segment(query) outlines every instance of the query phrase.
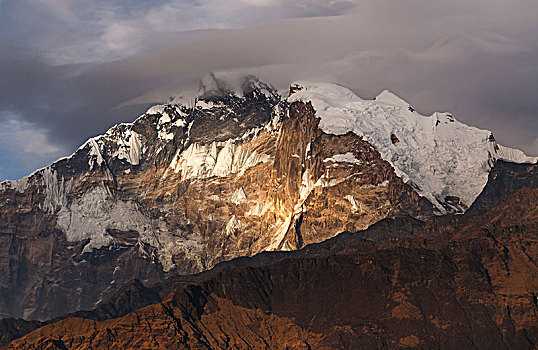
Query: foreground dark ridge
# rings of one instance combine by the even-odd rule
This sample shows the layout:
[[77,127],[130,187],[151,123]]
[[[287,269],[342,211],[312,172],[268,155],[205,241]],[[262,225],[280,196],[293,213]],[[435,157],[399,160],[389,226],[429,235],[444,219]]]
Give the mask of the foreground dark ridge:
[[[112,298],[93,311],[78,313],[37,330],[8,345],[6,349],[24,348],[45,349],[51,348],[86,349],[129,348],[155,349],[172,347],[210,349],[247,348],[293,348],[338,349],[411,347],[420,348],[504,348],[533,349],[538,340],[537,296],[538,288],[538,219],[536,176],[536,165],[517,165],[505,163],[499,168],[505,171],[493,172],[480,200],[484,207],[493,202],[487,193],[495,193],[496,201],[494,207],[478,209],[466,215],[439,217],[425,223],[411,218],[386,219],[360,233],[345,233],[325,242],[308,246],[297,252],[264,253],[250,259],[244,258],[221,264],[211,271],[196,275],[175,277],[147,288],[135,281],[124,287]],[[496,180],[504,182],[507,186],[492,189]]]

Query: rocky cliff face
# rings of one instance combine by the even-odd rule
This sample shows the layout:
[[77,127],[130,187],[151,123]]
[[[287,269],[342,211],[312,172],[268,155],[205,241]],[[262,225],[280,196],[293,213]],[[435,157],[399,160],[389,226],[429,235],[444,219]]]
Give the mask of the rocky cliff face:
[[[11,343],[5,349],[32,348],[106,349],[117,348],[165,349],[171,347],[210,349],[251,348],[333,349],[384,348],[472,348],[481,349],[504,348],[533,349],[538,341],[537,268],[538,191],[527,183],[499,198],[496,204],[484,205],[482,209],[465,215],[436,217],[424,222],[408,217],[382,220],[365,231],[341,234],[330,240],[292,252],[269,252],[220,264],[213,270],[193,276],[176,276],[147,288],[134,281],[93,312],[77,314],[41,328]],[[524,166],[511,166],[511,174],[529,174]],[[485,193],[496,186],[490,178]]]
[[469,212],[475,212],[492,207],[501,201],[507,196],[523,188],[538,188],[538,164],[516,164],[503,161],[498,161],[490,173],[487,185],[469,209]]
[[[116,125],[103,135],[90,139],[72,155],[17,181],[2,182],[0,188],[0,316],[44,319],[80,309],[90,309],[113,294],[121,285],[134,278],[147,283],[157,282],[174,273],[187,274],[207,270],[219,262],[268,250],[292,250],[333,237],[340,232],[362,230],[383,219],[409,215],[416,218],[426,218],[439,211],[463,211],[470,204],[461,202],[461,190],[450,181],[454,174],[442,174],[443,166],[436,170],[441,176],[435,182],[441,192],[425,195],[419,179],[425,178],[422,168],[403,168],[387,150],[395,148],[395,154],[404,154],[409,141],[401,127],[392,130],[399,142],[387,131],[392,146],[382,145],[359,129],[334,131],[327,127],[327,108],[319,107],[317,99],[304,94],[310,87],[294,87],[289,98],[280,96],[273,88],[252,77],[247,77],[238,86],[230,87],[213,75],[203,79],[197,99],[152,107],[133,123]],[[486,154],[479,162],[474,157],[464,166],[486,174],[500,154],[495,153],[493,141],[480,139],[473,144]],[[391,113],[403,119],[401,101],[391,104],[385,100],[368,105],[369,117]],[[412,155],[406,154],[406,164],[414,164]],[[442,150],[448,153],[443,133]],[[510,156],[514,154],[526,161],[519,153],[504,151]],[[345,101],[348,92],[338,93]],[[332,101],[337,97],[329,90]],[[482,190],[473,187],[473,194]]]
[[276,206],[286,215],[282,217],[283,224],[273,237],[269,249],[287,250],[300,248],[305,244],[320,242],[340,232],[364,229],[383,218],[407,214],[417,217],[425,218],[432,215],[432,204],[421,197],[398,177],[389,163],[383,160],[377,150],[358,136],[350,132],[343,135],[333,135],[323,132],[319,127],[320,119],[310,103],[295,102],[290,105],[288,112],[289,116],[283,122],[274,162],[274,177],[278,185],[276,192]]

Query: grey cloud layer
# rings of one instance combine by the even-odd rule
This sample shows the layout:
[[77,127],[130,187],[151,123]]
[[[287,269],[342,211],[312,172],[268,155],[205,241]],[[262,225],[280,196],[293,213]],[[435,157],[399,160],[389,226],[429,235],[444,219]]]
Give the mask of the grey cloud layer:
[[[310,7],[315,15],[326,13],[336,16],[284,19],[249,28],[158,34],[149,29],[145,34],[159,44],[148,51],[117,61],[88,66],[78,65],[51,66],[41,54],[2,45],[0,57],[0,106],[25,121],[48,132],[49,142],[70,151],[90,136],[100,133],[116,122],[134,120],[149,104],[161,101],[185,88],[195,87],[200,76],[209,71],[220,70],[254,73],[282,88],[298,79],[333,81],[349,86],[363,97],[371,97],[386,88],[402,96],[424,114],[439,110],[453,112],[458,119],[467,123],[492,130],[500,142],[523,149],[528,153],[538,156],[538,117],[538,22],[536,16],[538,5],[535,1],[518,0],[510,2],[473,1],[429,2],[406,0],[365,0],[350,12],[348,2],[341,2],[333,9]],[[259,1],[247,8],[267,6],[269,12],[286,5],[286,1],[274,3]]]
[[127,0],[106,1],[102,0],[89,1],[79,0],[20,0],[0,3],[0,27],[5,36],[16,42],[24,42],[45,52],[48,58],[56,63],[93,62],[120,58],[137,53],[144,52],[157,47],[170,39],[177,39],[173,34],[182,31],[202,30],[217,28],[238,28],[284,18],[336,15],[351,8],[357,0],[235,0],[159,0],[155,1]]

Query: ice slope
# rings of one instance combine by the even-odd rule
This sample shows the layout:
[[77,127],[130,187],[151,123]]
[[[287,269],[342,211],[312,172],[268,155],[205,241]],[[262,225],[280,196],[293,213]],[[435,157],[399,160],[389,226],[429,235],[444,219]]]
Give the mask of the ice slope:
[[398,176],[415,188],[419,194],[431,201],[441,212],[445,214],[446,196],[457,196],[464,205],[470,206],[486,184],[489,171],[497,158],[513,162],[537,162],[538,157],[529,157],[519,150],[497,145],[490,131],[480,129],[460,123],[449,113],[435,113],[430,116],[424,116],[418,113],[405,101],[386,90],[381,93],[373,100],[363,100],[350,90],[337,84],[298,82],[292,85],[292,91],[296,91],[288,99],[289,104],[296,101],[311,102],[320,120],[320,128],[326,133],[338,135],[352,132],[360,136],[377,148],[383,158],[393,166]]
[[[175,173],[180,173],[182,180],[198,178],[205,178],[213,176],[223,177],[237,173],[241,174],[249,168],[261,163],[270,162],[270,156],[265,154],[258,154],[256,150],[252,152],[243,146],[238,142],[239,139],[230,139],[224,142],[214,142],[210,144],[206,144],[192,143],[187,149],[178,151],[171,162],[170,167]],[[168,171],[164,176],[168,176]]]

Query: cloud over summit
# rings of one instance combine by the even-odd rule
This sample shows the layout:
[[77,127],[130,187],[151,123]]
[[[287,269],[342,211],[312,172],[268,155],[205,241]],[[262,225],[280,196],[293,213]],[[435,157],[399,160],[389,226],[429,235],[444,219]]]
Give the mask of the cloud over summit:
[[[25,18],[22,11],[26,0],[15,3],[0,2],[0,76],[0,124],[2,128],[15,118],[38,130],[59,153],[70,153],[88,137],[102,132],[116,122],[134,120],[148,105],[197,86],[200,77],[210,71],[229,71],[256,74],[279,88],[284,88],[294,80],[322,80],[345,84],[363,97],[372,97],[385,88],[395,92],[426,114],[437,110],[452,111],[460,121],[492,130],[499,142],[522,149],[533,155],[538,155],[536,132],[538,128],[538,23],[535,18],[538,8],[536,1],[518,0],[510,2],[473,1],[429,2],[414,0],[314,1],[269,1],[245,0],[232,3],[219,0],[138,2],[134,1],[92,2],[61,0],[27,3]],[[15,166],[11,161],[0,160],[0,169]]]

